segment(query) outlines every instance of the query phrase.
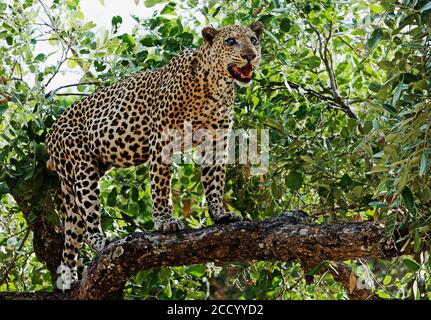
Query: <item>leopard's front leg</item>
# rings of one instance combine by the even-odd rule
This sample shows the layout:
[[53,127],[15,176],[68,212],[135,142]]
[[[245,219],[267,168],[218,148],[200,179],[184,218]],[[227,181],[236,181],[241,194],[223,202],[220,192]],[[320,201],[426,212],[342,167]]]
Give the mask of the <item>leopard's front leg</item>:
[[202,181],[205,191],[205,196],[208,206],[208,212],[215,223],[219,224],[239,221],[243,220],[242,216],[230,211],[226,211],[223,204],[226,169],[227,165],[227,140],[229,131],[225,130],[217,130],[217,132],[211,152],[206,152],[205,148],[201,149],[202,159]]
[[171,183],[171,169],[168,157],[165,153],[169,141],[163,138],[163,132],[157,132],[152,134],[150,141],[151,148],[150,161],[150,181],[152,200],[152,212],[154,223],[154,227],[156,231],[167,232],[171,232],[184,229],[183,224],[172,216]]

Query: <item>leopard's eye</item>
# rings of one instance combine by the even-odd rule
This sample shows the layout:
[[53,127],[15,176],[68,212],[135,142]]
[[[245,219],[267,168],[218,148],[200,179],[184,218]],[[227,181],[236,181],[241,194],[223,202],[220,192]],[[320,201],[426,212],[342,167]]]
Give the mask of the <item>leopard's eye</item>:
[[258,43],[258,39],[255,37],[251,37],[250,40],[253,45],[257,44]]
[[234,45],[236,42],[237,41],[233,38],[227,38],[229,39],[225,40],[225,43],[230,46]]

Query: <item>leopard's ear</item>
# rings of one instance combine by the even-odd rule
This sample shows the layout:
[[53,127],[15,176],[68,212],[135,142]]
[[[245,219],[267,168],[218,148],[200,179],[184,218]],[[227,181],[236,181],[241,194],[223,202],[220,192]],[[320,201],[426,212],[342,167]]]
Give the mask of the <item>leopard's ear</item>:
[[202,35],[205,41],[210,45],[212,45],[213,41],[215,37],[219,32],[219,31],[211,27],[204,27],[202,31]]
[[259,21],[256,21],[249,25],[249,28],[256,33],[257,37],[260,38],[263,32],[264,28],[263,24]]

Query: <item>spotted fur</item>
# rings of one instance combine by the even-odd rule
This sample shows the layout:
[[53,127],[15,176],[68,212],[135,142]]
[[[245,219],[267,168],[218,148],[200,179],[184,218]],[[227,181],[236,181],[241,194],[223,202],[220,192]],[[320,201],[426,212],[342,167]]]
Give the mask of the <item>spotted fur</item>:
[[[184,123],[191,123],[193,129],[206,128],[212,130],[232,128],[233,83],[245,84],[251,80],[251,71],[258,63],[260,58],[259,39],[263,28],[261,23],[256,22],[248,27],[234,25],[218,30],[208,27],[203,29],[204,44],[198,49],[186,50],[174,58],[163,68],[139,73],[100,90],[75,103],[63,113],[55,123],[46,140],[49,157],[47,166],[58,173],[61,184],[60,193],[61,209],[64,219],[65,241],[62,266],[67,266],[72,272],[72,278],[77,279],[78,252],[84,240],[98,252],[107,244],[100,225],[99,180],[110,168],[129,167],[149,161],[152,199],[152,211],[155,229],[164,232],[180,230],[184,225],[172,216],[171,197],[171,166],[162,162],[161,153],[167,142],[162,139],[164,130],[168,128],[184,130]],[[226,163],[220,162],[202,164],[202,179],[210,216],[217,223],[241,220],[241,216],[225,211],[223,207],[223,195]],[[221,141],[226,144],[227,136],[221,136]]]

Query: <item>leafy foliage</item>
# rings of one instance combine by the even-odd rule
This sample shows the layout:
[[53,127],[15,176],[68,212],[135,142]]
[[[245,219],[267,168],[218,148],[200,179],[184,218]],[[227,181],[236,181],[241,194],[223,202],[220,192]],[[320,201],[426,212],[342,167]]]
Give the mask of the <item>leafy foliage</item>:
[[[136,26],[131,33],[118,33],[124,17],[113,14],[111,30],[97,32],[95,23],[86,21],[78,0],[55,0],[49,8],[40,1],[14,0],[0,3],[0,256],[0,290],[33,290],[51,287],[50,275],[34,257],[28,223],[41,218],[55,225],[58,219],[55,201],[56,177],[45,169],[46,152],[43,143],[47,131],[61,112],[82,95],[131,73],[159,67],[184,48],[199,46],[203,42],[198,32],[205,24],[220,27],[234,23],[246,24],[259,19],[265,26],[265,34],[261,44],[263,59],[252,86],[237,89],[235,128],[270,128],[270,166],[267,174],[260,176],[250,175],[250,166],[236,164],[229,167],[225,201],[228,207],[252,219],[263,219],[287,210],[299,208],[308,211],[315,222],[374,220],[385,222],[388,237],[404,244],[403,249],[415,254],[391,262],[368,260],[368,266],[376,284],[374,290],[380,297],[427,299],[431,297],[429,248],[431,191],[429,182],[431,149],[429,136],[431,121],[430,105],[431,65],[431,6],[426,0],[380,1],[244,1],[143,1],[147,8],[163,2],[163,8],[147,20],[134,15]],[[208,298],[263,299],[345,299],[346,294],[327,272],[313,274],[314,282],[306,281],[307,274],[298,263],[229,263],[219,267],[212,264],[141,271],[129,284],[126,291],[129,298],[150,299],[204,299]],[[101,182],[103,226],[109,235],[118,236],[141,230],[152,230],[147,169],[144,165],[135,168],[111,171]],[[175,167],[173,198],[176,215],[182,217],[191,228],[199,228],[211,224],[205,206],[198,167],[186,165]],[[66,83],[67,87],[48,89],[53,80],[67,66],[67,72],[79,72],[82,76],[78,84]],[[52,46],[49,52],[39,50],[46,41]],[[351,261],[350,265],[355,271],[362,263]]]

